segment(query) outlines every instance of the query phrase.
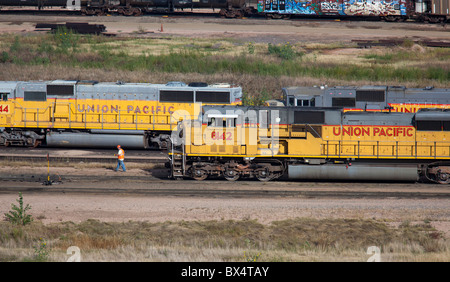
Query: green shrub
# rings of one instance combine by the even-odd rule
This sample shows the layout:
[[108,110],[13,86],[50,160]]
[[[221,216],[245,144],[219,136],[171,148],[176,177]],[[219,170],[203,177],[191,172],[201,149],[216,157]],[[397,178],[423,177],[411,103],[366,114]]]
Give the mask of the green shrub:
[[19,206],[15,205],[16,204],[11,204],[11,210],[10,212],[5,214],[6,220],[7,220],[14,224],[21,225],[25,225],[29,223],[33,220],[31,216],[27,214],[27,211],[32,207],[28,204],[24,207],[23,201],[23,197],[21,192],[19,192],[19,198],[17,201],[19,204]]
[[285,60],[291,60],[295,58],[300,54],[295,51],[292,45],[288,42],[286,44],[274,45],[270,43],[268,45],[268,50],[269,54],[273,54]]

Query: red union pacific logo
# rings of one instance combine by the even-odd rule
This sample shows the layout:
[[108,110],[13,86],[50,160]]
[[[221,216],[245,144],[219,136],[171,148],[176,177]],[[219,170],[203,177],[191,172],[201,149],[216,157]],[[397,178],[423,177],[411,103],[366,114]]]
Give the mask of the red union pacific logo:
[[346,126],[342,127],[333,127],[333,134],[336,136],[368,136],[379,137],[383,136],[396,137],[412,137],[414,131],[412,127],[365,127]]
[[[139,106],[127,105],[125,110],[127,113],[142,114],[171,114],[175,111],[173,106]],[[87,112],[88,113],[118,113],[122,110],[119,105],[104,105],[96,104],[98,105],[92,104],[93,105],[78,104],[78,112],[83,113]]]

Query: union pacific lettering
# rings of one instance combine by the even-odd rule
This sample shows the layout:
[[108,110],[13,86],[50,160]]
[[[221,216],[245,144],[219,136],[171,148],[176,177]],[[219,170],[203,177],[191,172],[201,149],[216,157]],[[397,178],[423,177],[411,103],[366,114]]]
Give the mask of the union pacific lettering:
[[366,136],[375,137],[383,137],[381,136],[390,137],[414,137],[414,128],[410,127],[366,127],[346,126],[343,127],[333,127],[332,131],[334,136],[353,136],[362,137]]
[[411,113],[416,113],[418,110],[426,108],[441,108],[446,109],[450,108],[450,104],[410,104],[406,103],[400,104],[392,104],[394,103],[388,105],[392,108],[393,113],[394,112]]
[[[174,106],[137,106],[127,105],[125,109],[126,113],[141,114],[172,114],[174,111]],[[97,105],[93,104],[93,105],[78,104],[77,110],[81,113],[119,113],[119,111],[123,111],[119,105],[101,105],[97,104]]]

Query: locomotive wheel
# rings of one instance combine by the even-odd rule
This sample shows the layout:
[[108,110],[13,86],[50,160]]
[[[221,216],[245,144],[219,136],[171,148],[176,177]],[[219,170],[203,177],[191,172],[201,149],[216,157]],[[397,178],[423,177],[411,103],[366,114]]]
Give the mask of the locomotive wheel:
[[96,10],[92,9],[88,8],[90,9],[83,8],[81,11],[82,14],[85,15],[94,15],[96,14]]
[[196,169],[194,168],[193,174],[192,178],[198,181],[200,181],[205,180],[208,176],[207,172],[205,170],[201,169]]
[[437,182],[440,184],[450,184],[450,174],[443,172],[439,171],[437,175],[436,176]]
[[96,9],[94,10],[94,14],[98,16],[102,16],[106,15],[106,11],[105,10],[100,8],[101,9]]
[[238,180],[240,176],[238,172],[235,170],[231,169],[227,169],[224,173],[224,176],[226,180],[230,181],[234,181]]
[[257,172],[256,177],[259,181],[266,182],[271,180],[273,176],[272,173],[271,173],[266,170],[261,170]]
[[432,166],[427,167],[426,176],[431,182],[434,182],[440,184],[450,184],[450,166],[447,164],[440,164],[442,165]]
[[133,15],[136,16],[141,16],[142,14],[142,10],[139,8],[133,8],[132,11]]

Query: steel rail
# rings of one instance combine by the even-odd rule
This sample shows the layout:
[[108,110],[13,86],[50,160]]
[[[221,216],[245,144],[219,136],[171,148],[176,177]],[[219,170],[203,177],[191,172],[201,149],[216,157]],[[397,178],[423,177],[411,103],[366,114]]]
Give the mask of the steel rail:
[[220,197],[243,198],[272,198],[276,197],[299,198],[335,198],[359,199],[363,198],[370,199],[381,199],[385,198],[406,199],[450,199],[450,193],[438,192],[410,192],[406,191],[402,192],[396,191],[391,192],[381,191],[318,191],[272,190],[232,189],[205,189],[199,188],[195,189],[181,188],[101,188],[95,187],[73,188],[65,188],[56,186],[40,186],[30,187],[16,186],[0,187],[0,193],[17,193],[18,191],[30,193],[71,194],[96,195],[116,195],[139,196],[156,196],[199,197],[220,198]]

